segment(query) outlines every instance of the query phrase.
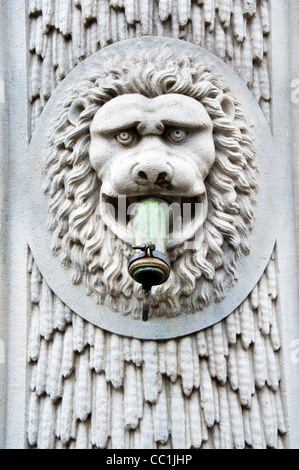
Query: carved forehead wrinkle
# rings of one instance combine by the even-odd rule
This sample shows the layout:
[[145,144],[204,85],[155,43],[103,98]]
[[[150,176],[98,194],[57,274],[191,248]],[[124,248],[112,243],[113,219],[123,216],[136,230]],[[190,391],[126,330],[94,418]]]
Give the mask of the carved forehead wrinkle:
[[140,125],[139,128],[143,131],[146,129],[152,130],[156,128],[161,131],[159,124],[182,126],[193,128],[212,127],[212,121],[203,105],[194,99],[184,95],[176,94],[168,94],[150,98],[137,94],[126,94],[114,98],[102,106],[95,116],[91,128],[91,133],[105,133]]

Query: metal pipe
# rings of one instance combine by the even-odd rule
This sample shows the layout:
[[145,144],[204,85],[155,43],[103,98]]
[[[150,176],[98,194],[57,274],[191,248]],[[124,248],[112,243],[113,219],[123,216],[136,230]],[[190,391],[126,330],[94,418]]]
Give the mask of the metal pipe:
[[168,278],[170,274],[170,263],[167,257],[166,252],[167,224],[167,215],[162,203],[158,199],[150,198],[141,202],[137,208],[133,219],[132,236],[132,254],[128,266],[128,270],[131,277],[137,282],[142,284],[143,292],[143,321],[147,321],[149,313],[151,296],[151,286],[163,284]]

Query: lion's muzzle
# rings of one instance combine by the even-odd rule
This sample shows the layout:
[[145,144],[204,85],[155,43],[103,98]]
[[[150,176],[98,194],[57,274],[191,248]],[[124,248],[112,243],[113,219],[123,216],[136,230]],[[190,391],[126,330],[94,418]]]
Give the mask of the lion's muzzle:
[[132,177],[135,182],[143,188],[151,188],[157,191],[164,190],[169,191],[173,189],[172,178],[173,180],[174,171],[171,165],[166,161],[162,160],[158,158],[154,160],[149,153],[143,160],[135,165],[132,169]]
[[131,237],[128,218],[123,217],[123,221],[119,224],[119,199],[126,198],[127,204],[122,213],[128,213],[128,201],[134,199],[133,203],[139,203],[148,198],[155,197],[172,206],[172,212],[178,213],[174,204],[179,205],[180,217],[174,217],[175,223],[170,224],[171,239],[168,240],[168,246],[178,245],[194,235],[202,227],[206,211],[206,195],[205,180],[215,159],[215,151],[212,122],[203,105],[194,99],[183,95],[172,94],[148,98],[142,95],[130,94],[116,97],[102,106],[95,116],[91,126],[91,142],[89,152],[91,164],[101,182],[100,215],[112,232],[125,241],[131,243]]

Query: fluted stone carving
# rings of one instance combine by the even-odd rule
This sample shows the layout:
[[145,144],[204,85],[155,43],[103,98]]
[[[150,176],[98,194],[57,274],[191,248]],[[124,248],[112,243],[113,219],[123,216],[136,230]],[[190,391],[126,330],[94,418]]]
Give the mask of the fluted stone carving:
[[29,443],[40,448],[244,448],[282,448],[286,429],[281,388],[280,355],[280,341],[277,322],[277,294],[275,260],[271,259],[261,280],[241,306],[223,321],[205,330],[179,339],[159,342],[133,339],[109,333],[85,321],[68,309],[51,291],[41,276],[31,255],[29,259],[30,291],[32,306],[32,320],[29,335],[28,358],[32,367],[28,433]]
[[86,1],[64,0],[34,0],[29,2],[28,12],[30,21],[28,44],[31,60],[29,76],[30,89],[29,96],[33,108],[32,115],[33,124],[57,85],[78,63],[98,50],[112,43],[126,39],[145,35],[164,36],[185,40],[206,48],[227,63],[240,76],[251,91],[263,110],[268,120],[270,119],[270,80],[268,66],[268,38],[270,31],[269,6],[268,0],[255,1],[229,0],[208,0],[202,1],[180,0],[154,0],[102,1],[90,0]]

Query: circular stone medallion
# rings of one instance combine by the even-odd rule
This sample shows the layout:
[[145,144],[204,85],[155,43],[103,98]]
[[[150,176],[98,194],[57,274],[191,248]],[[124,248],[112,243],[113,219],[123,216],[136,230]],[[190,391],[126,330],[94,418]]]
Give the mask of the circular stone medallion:
[[[70,309],[91,323],[113,333],[143,339],[166,339],[178,337],[196,332],[220,321],[236,309],[246,298],[258,282],[266,267],[274,247],[276,231],[274,206],[276,197],[275,190],[278,181],[277,168],[270,129],[259,107],[249,90],[233,71],[214,55],[199,47],[183,41],[166,38],[145,37],[138,39],[126,40],[107,47],[96,53],[78,65],[59,85],[48,102],[37,123],[29,149],[27,172],[29,245],[40,272],[51,289]],[[250,255],[240,257],[237,263],[237,282],[233,287],[229,287],[223,300],[217,303],[211,303],[204,309],[194,313],[182,312],[174,317],[152,317],[146,322],[114,311],[105,305],[99,305],[93,296],[88,296],[86,286],[81,283],[75,286],[72,282],[69,270],[63,267],[58,256],[54,256],[51,248],[52,234],[48,229],[48,207],[51,199],[44,191],[46,176],[44,164],[49,151],[49,141],[63,104],[70,100],[77,85],[97,70],[101,71],[112,58],[129,48],[132,54],[147,48],[157,51],[167,43],[174,53],[193,55],[199,58],[212,72],[223,77],[224,82],[228,84],[232,94],[239,102],[248,120],[254,126],[254,143],[257,153],[256,158],[259,171],[258,178],[259,189],[256,198],[254,227],[249,236]]]

